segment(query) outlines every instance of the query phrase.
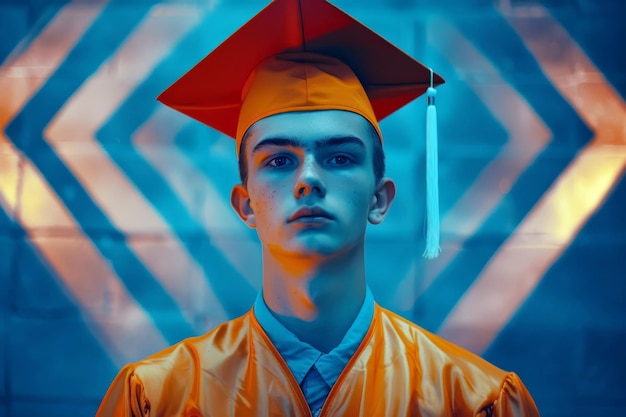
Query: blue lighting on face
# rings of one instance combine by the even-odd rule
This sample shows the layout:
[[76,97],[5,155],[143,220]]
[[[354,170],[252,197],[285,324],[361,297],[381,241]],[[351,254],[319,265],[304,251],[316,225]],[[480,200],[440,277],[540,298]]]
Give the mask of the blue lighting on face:
[[[119,367],[248,311],[261,285],[261,249],[256,233],[244,226],[230,206],[231,187],[239,181],[233,141],[158,104],[154,98],[265,5],[265,1],[241,6],[233,2],[135,1],[50,2],[0,0],[0,235],[0,300],[0,417],[37,415],[92,416]],[[616,126],[609,141],[606,124],[594,120],[613,111],[611,120],[626,120],[626,58],[613,47],[626,37],[623,3],[578,1],[576,8],[560,0],[513,1],[472,1],[370,0],[358,4],[339,0],[336,4],[445,77],[446,84],[438,88],[439,162],[443,253],[436,261],[423,260],[425,99],[412,103],[382,122],[388,175],[397,184],[397,196],[384,223],[367,230],[366,257],[368,283],[379,303],[430,330],[479,347],[481,355],[498,366],[519,373],[544,416],[623,415],[626,359],[618,348],[626,341],[625,279],[626,222],[622,207],[626,206],[626,130]],[[518,282],[515,273],[527,267],[531,272],[518,279],[533,283],[525,290],[508,283],[497,294],[509,300],[490,321],[474,321],[462,308],[477,314],[494,299],[479,284],[483,282]],[[571,195],[550,199],[592,149],[598,168],[579,176]],[[575,203],[574,194],[595,199],[589,209]],[[566,237],[556,242],[557,225]],[[499,274],[503,281],[488,281]]]

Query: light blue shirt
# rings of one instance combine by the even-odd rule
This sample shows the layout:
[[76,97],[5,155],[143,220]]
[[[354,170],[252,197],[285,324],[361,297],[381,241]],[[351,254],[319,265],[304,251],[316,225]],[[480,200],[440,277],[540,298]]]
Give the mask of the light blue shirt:
[[368,287],[363,304],[357,316],[351,326],[347,331],[339,345],[326,354],[306,343],[301,341],[275,318],[264,301],[262,291],[258,294],[254,306],[254,313],[258,321],[288,366],[299,385],[314,416],[318,416],[325,401],[332,387],[367,333],[374,315],[374,299]]

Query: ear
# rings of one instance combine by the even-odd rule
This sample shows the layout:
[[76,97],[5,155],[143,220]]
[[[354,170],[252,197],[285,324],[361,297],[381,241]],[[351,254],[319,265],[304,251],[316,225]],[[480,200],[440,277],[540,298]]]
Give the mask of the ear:
[[368,219],[371,224],[380,224],[384,219],[396,195],[396,189],[395,184],[390,178],[382,178],[375,191],[370,208]]
[[231,191],[231,196],[230,201],[233,208],[237,213],[242,220],[251,228],[256,228],[256,223],[254,213],[252,208],[250,198],[247,190],[242,184],[236,184]]

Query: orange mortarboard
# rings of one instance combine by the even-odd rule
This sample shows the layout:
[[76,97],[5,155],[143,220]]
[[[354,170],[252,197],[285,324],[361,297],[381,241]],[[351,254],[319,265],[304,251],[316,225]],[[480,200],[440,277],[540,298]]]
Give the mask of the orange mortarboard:
[[[325,0],[274,0],[159,96],[159,101],[233,138],[237,139],[237,130],[242,102],[242,93],[250,75],[260,63],[275,55],[288,52],[310,52],[336,58],[347,65],[356,74],[369,98],[374,114],[379,121],[425,92],[431,84],[430,70],[366,27]],[[432,80],[435,86],[443,83],[443,79],[435,73]]]
[[[254,122],[273,114],[295,111],[333,109],[351,110],[369,120],[382,138],[377,122],[424,93],[429,91],[429,104],[434,104],[435,86],[444,82],[442,78],[359,22],[325,0],[274,0],[160,95],[159,101],[235,139],[238,155],[242,139],[246,131]],[[435,207],[437,214],[429,217],[427,235],[437,235],[435,243],[427,243],[426,257],[435,257],[439,250],[438,207]],[[435,168],[429,170],[427,184],[436,184],[436,157],[430,159]],[[431,232],[431,217],[435,218],[436,232]],[[435,114],[433,105],[429,105],[429,114]],[[438,201],[436,196],[427,200]]]

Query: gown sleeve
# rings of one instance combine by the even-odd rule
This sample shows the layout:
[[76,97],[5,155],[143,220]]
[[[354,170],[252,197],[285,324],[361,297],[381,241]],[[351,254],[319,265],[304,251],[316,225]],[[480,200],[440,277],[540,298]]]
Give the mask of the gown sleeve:
[[496,400],[491,404],[481,410],[476,417],[540,417],[539,412],[530,394],[519,377],[514,373],[508,373],[505,377],[502,383]]
[[145,388],[142,381],[135,371],[132,365],[126,365],[118,374],[112,383],[104,397],[96,414],[96,417],[148,417],[150,414],[150,403],[145,393]]

